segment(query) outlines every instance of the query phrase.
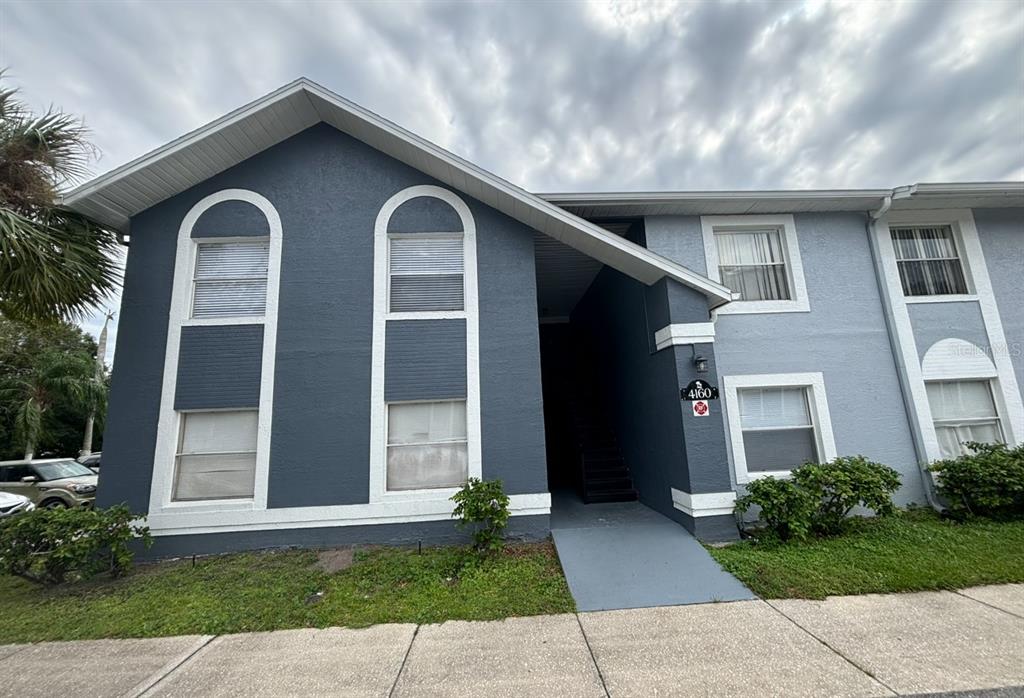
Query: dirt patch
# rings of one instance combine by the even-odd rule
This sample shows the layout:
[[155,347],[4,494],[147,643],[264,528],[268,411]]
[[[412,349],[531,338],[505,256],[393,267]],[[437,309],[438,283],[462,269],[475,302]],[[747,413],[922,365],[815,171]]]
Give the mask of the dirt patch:
[[349,547],[347,548],[336,548],[317,551],[317,559],[313,566],[316,569],[332,574],[349,568],[353,563],[354,548]]

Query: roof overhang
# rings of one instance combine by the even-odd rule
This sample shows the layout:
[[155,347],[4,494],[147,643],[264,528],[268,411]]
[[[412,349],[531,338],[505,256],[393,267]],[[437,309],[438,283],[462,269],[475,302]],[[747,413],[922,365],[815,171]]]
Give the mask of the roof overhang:
[[669,277],[706,295],[712,308],[728,302],[734,297],[728,288],[698,273],[605,230],[462,159],[303,77],[269,94],[63,195],[62,204],[120,232],[127,232],[132,216],[213,176],[321,121],[329,124],[376,149],[601,262],[648,285]]
[[653,215],[730,215],[809,212],[864,212],[878,210],[889,196],[892,200],[894,210],[948,208],[1024,207],[1024,182],[980,182],[976,183],[924,183],[890,189],[730,191],[603,193],[563,193],[539,194],[542,198],[580,216],[593,219],[608,218],[623,218]]

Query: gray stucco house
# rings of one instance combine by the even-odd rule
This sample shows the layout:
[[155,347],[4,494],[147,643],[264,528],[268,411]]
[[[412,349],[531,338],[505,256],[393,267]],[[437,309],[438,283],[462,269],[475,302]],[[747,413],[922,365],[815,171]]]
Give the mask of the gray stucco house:
[[[66,195],[65,205],[123,231],[128,253],[99,497],[102,506],[125,502],[148,515],[159,554],[199,553],[267,546],[446,540],[453,535],[450,495],[468,477],[501,478],[511,496],[514,534],[546,535],[554,492],[600,502],[636,498],[706,540],[736,537],[733,502],[750,479],[784,472],[803,461],[863,453],[902,472],[901,504],[929,500],[921,464],[958,451],[963,440],[1024,440],[1024,183],[926,184],[879,190],[530,194],[302,78]],[[694,381],[718,388],[719,398],[695,403],[680,394]]]

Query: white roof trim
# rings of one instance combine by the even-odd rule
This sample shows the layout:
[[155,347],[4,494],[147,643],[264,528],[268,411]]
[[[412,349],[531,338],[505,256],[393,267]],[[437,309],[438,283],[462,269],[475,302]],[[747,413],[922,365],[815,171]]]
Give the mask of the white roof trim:
[[[442,149],[303,77],[273,92],[65,194],[62,204],[123,232],[134,215],[234,165],[321,120],[525,224],[651,286],[665,276],[704,293],[713,308],[733,299],[731,290],[705,276],[617,236]],[[245,130],[246,140],[242,148],[217,140],[224,131],[252,124],[253,128]]]

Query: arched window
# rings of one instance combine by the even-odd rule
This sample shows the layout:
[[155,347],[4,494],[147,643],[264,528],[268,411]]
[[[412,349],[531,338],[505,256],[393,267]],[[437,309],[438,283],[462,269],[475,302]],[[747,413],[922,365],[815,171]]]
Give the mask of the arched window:
[[467,204],[453,192],[436,186],[413,186],[394,195],[381,208],[375,226],[375,266],[373,364],[371,418],[371,501],[446,498],[467,479],[481,475],[475,224]]
[[996,366],[980,347],[960,339],[949,338],[938,341],[928,349],[921,365],[937,440],[943,458],[954,458],[969,451],[964,444],[970,442],[1002,443],[1005,439],[994,386],[997,374]]

